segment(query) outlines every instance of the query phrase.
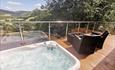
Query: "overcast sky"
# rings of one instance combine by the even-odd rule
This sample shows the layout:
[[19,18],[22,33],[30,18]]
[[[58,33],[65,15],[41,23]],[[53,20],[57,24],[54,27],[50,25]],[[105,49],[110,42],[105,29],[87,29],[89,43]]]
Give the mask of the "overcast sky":
[[20,11],[21,10],[30,11],[36,8],[40,8],[41,5],[45,4],[45,0],[0,0],[0,9],[3,9],[13,11]]

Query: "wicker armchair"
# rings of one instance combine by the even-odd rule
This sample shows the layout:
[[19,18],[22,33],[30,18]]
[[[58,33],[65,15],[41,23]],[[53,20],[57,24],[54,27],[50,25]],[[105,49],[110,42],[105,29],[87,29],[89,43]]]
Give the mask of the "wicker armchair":
[[67,41],[71,43],[74,48],[79,52],[77,53],[84,54],[89,54],[94,53],[95,48],[100,48],[101,49],[105,40],[109,33],[108,32],[108,31],[103,32],[105,33],[100,33],[98,34],[97,32],[93,32],[89,35],[87,35],[80,33],[68,33],[67,37]]
[[98,34],[96,34],[94,31],[93,34],[99,35],[100,35],[100,37],[96,39],[97,43],[96,48],[98,48],[102,49],[103,45],[104,42],[106,38],[109,34],[109,32],[107,31],[106,31],[101,34],[96,33]]
[[67,37],[67,41],[72,44],[72,41],[74,37],[74,33],[68,33]]
[[82,36],[84,34],[80,32],[71,32],[73,33],[68,33],[67,37],[67,41],[72,44],[73,40],[73,38],[76,36],[74,35]]
[[72,46],[76,49],[78,53],[83,54],[89,54],[94,53],[95,48],[97,43],[96,42],[96,38],[100,36],[89,36],[85,35],[81,37],[80,37],[76,35],[73,39],[73,41]]

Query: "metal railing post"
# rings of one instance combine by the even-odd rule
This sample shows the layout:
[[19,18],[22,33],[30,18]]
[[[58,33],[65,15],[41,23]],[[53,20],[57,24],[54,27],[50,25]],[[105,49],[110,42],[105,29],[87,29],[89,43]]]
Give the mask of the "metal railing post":
[[22,42],[24,41],[24,38],[22,28],[19,22],[19,29]]
[[80,23],[78,23],[78,33],[80,29]]
[[95,30],[96,22],[95,21],[93,28],[93,33]]
[[89,22],[88,22],[86,30],[86,34],[88,32],[89,24]]
[[0,38],[1,36],[0,43],[1,46],[2,40],[3,35],[2,37],[3,34],[3,26],[0,26]]
[[51,40],[51,32],[50,27],[51,29],[50,21],[49,23],[49,30],[48,34],[49,36],[49,40]]
[[66,32],[65,37],[67,37],[68,31],[68,22],[66,25]]

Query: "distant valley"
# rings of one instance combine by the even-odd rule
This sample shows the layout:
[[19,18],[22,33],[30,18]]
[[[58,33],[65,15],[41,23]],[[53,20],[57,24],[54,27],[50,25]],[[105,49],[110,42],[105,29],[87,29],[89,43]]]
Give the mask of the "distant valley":
[[12,11],[0,9],[0,17],[2,14],[2,16],[6,14],[10,15],[14,17],[19,17],[24,16],[30,13],[32,11]]

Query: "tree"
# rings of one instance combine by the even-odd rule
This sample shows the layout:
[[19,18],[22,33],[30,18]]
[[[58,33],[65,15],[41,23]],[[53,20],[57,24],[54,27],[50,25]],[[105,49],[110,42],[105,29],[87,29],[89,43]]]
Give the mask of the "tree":
[[33,10],[30,16],[29,17],[29,18],[33,17],[35,18],[30,20],[32,21],[34,20],[38,21],[47,20],[47,18],[51,15],[49,10],[42,10],[37,9]]
[[111,4],[112,3],[106,0],[47,0],[47,4],[48,8],[51,12],[52,16],[55,20],[61,19],[62,20],[92,20],[99,21],[103,21],[108,20],[106,21],[110,20],[110,17],[109,16],[112,9]]

